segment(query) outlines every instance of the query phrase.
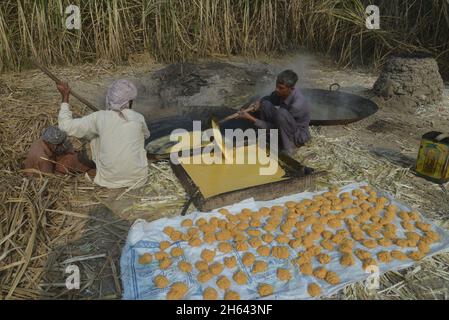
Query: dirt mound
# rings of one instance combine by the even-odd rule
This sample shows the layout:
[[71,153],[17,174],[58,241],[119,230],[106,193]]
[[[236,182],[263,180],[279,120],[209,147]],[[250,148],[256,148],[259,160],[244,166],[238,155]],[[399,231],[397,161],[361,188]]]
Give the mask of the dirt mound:
[[405,106],[415,106],[421,104],[435,103],[441,100],[444,87],[443,81],[439,72],[437,63],[433,58],[419,55],[415,56],[394,56],[389,58],[373,87],[374,93],[387,99],[403,100]]

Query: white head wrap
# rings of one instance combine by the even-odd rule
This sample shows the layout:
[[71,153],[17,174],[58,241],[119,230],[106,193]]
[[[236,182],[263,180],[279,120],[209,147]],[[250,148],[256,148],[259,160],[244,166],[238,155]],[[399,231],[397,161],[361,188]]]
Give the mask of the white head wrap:
[[129,101],[134,100],[137,96],[137,89],[135,85],[130,81],[125,79],[121,79],[113,82],[109,87],[107,91],[106,98],[106,109],[111,110],[119,111],[123,109],[128,106]]

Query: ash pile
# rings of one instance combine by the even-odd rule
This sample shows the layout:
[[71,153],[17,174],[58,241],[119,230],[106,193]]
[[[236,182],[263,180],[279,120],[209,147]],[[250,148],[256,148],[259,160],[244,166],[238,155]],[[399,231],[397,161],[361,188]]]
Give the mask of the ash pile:
[[210,62],[202,64],[182,63],[173,64],[159,71],[155,74],[155,78],[159,81],[158,90],[158,94],[163,108],[195,106],[236,106],[247,101],[254,93],[254,87],[263,78],[269,79],[268,76],[273,76],[264,68],[254,67],[252,70],[228,63],[216,62]]

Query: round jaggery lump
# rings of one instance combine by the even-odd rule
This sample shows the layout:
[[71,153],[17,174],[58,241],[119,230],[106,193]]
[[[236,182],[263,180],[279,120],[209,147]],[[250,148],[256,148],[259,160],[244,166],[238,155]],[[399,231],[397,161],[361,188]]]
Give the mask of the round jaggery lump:
[[175,230],[169,235],[171,236],[169,236],[172,241],[177,241],[181,240],[182,236],[182,232]]
[[145,253],[139,257],[138,263],[144,265],[149,264],[151,263],[153,259],[151,254],[149,253]]
[[233,291],[227,291],[224,296],[224,300],[240,300],[240,296],[237,292]]
[[257,253],[261,256],[266,257],[270,255],[270,248],[267,246],[261,246],[257,248]]
[[371,253],[368,251],[361,249],[356,249],[354,252],[357,257],[361,260],[365,260],[366,259],[371,258]]
[[164,270],[169,268],[171,266],[172,262],[170,258],[165,258],[159,261],[159,265],[160,269]]
[[377,266],[377,263],[375,259],[371,258],[366,258],[368,259],[364,259],[362,262],[363,265],[362,266],[363,270],[366,270],[371,267],[376,266]]
[[328,254],[324,253],[322,253],[317,256],[317,261],[318,259],[319,263],[324,264],[328,264],[330,262],[331,258]]
[[207,220],[203,218],[200,218],[196,220],[195,225],[198,227],[202,225],[207,223]]
[[440,236],[437,232],[433,231],[429,230],[431,231],[426,231],[425,233],[425,237],[429,238],[433,242],[438,242],[440,240]]
[[213,288],[211,287],[207,287],[203,292],[203,299],[206,300],[216,300],[218,299],[218,295],[217,291]]
[[218,232],[217,232],[215,236],[217,241],[226,241],[231,239],[232,237],[232,232],[227,229],[225,229]]
[[263,241],[268,244],[272,242],[274,240],[274,236],[272,234],[268,233],[267,233],[263,235],[262,238]]
[[169,254],[163,251],[159,251],[154,254],[154,257],[159,261],[166,258],[169,258]]
[[170,226],[168,226],[164,228],[163,231],[166,235],[170,236],[170,235],[174,230],[174,228]]
[[192,265],[189,263],[185,261],[180,261],[178,264],[178,268],[183,272],[191,272],[192,270]]
[[237,270],[233,275],[233,279],[237,284],[242,285],[247,284],[248,280],[247,276],[246,275],[243,271],[239,270]]
[[264,261],[255,261],[253,265],[252,272],[255,273],[265,272],[268,268],[268,264]]
[[169,281],[166,277],[162,275],[158,275],[153,279],[153,283],[154,283],[156,287],[160,289],[168,287]]
[[209,271],[212,275],[216,276],[222,273],[222,272],[224,268],[223,264],[222,264],[219,262],[215,262],[209,266]]
[[345,253],[341,256],[340,261],[340,263],[342,266],[349,267],[354,265],[355,264],[355,260],[352,254],[350,253]]
[[193,236],[198,234],[199,233],[199,229],[195,227],[190,227],[189,229],[188,227],[187,234]]
[[188,290],[188,286],[185,283],[181,282],[175,282],[171,287],[168,293],[167,294],[167,299],[170,300],[178,300],[183,299]]
[[271,253],[273,257],[280,259],[286,259],[289,257],[290,253],[288,247],[282,246],[276,246],[272,248],[272,252]]
[[231,287],[231,282],[228,278],[224,276],[220,276],[217,280],[216,283],[219,288],[226,291],[227,290]]
[[192,247],[197,247],[201,245],[202,243],[201,239],[198,237],[192,237],[189,241],[189,245]]
[[214,250],[204,249],[203,250],[200,255],[203,260],[209,262],[213,261],[213,260],[215,256],[215,252]]
[[336,285],[340,283],[340,279],[337,273],[332,271],[328,271],[324,279],[327,282],[332,285]]
[[243,242],[247,240],[247,238],[244,233],[238,232],[234,232],[233,234],[233,238],[235,242]]
[[416,228],[422,230],[420,231],[426,232],[431,230],[431,225],[426,223],[419,222],[415,222],[415,224]]
[[307,290],[310,296],[313,297],[319,296],[321,292],[321,289],[319,285],[315,283],[311,283],[310,285],[309,283]]
[[280,229],[284,234],[288,234],[291,233],[292,230],[294,225],[288,224],[284,224],[282,225],[281,225]]
[[216,241],[216,237],[214,233],[212,232],[207,232],[209,233],[205,233],[203,237],[203,241],[206,243],[211,244],[215,242]]
[[232,251],[232,245],[230,243],[224,242],[220,242],[222,243],[219,243],[218,247],[219,251],[224,253],[228,253]]
[[363,241],[362,242],[363,246],[364,246],[371,249],[377,247],[377,242],[373,239],[367,239]]
[[419,251],[413,251],[407,254],[407,256],[411,259],[417,261],[418,261],[424,258],[425,254],[423,252]]
[[277,271],[277,278],[282,281],[287,281],[291,280],[292,276],[292,275],[289,269],[282,268],[278,268]]
[[242,258],[242,263],[246,266],[250,266],[254,263],[255,259],[255,258],[254,254],[248,252],[244,254]]
[[238,241],[237,243],[236,241],[235,247],[237,251],[247,251],[248,249],[248,244],[246,242],[242,241]]
[[389,263],[393,260],[392,259],[390,252],[386,251],[381,251],[377,253],[377,257],[378,261],[385,263]]
[[276,237],[276,241],[281,244],[283,244],[288,243],[290,239],[288,239],[290,238],[284,235],[278,235],[280,236]]
[[250,238],[248,242],[251,247],[256,248],[257,248],[262,245],[262,242],[259,237],[253,237],[251,238]]
[[390,239],[386,238],[383,238],[378,240],[378,244],[384,247],[388,247],[393,245],[393,243]]
[[307,262],[301,265],[300,266],[300,272],[305,275],[312,275],[313,273],[313,271],[312,264]]
[[210,272],[206,271],[202,271],[198,274],[197,279],[200,283],[204,283],[207,282],[213,278],[213,276]]
[[289,242],[289,246],[294,249],[300,247],[302,244],[302,240],[300,239],[293,239],[295,240],[290,240]]
[[207,262],[203,260],[199,260],[201,261],[197,261],[195,264],[196,269],[200,271],[204,271],[208,270],[209,267]]
[[327,240],[332,238],[333,234],[331,231],[325,230],[321,232],[321,234],[322,238]]
[[159,243],[159,247],[161,251],[162,251],[168,248],[169,246],[170,248],[171,243],[168,241],[162,241]]
[[191,227],[193,225],[193,221],[190,219],[185,219],[181,222],[181,226],[184,227]]
[[224,265],[229,269],[234,268],[237,264],[237,260],[235,256],[230,256],[232,257],[225,257],[224,260]]
[[177,247],[173,248],[170,252],[170,253],[172,256],[173,257],[178,257],[182,255],[183,255],[184,252],[182,248]]
[[262,283],[258,285],[258,291],[260,296],[262,297],[272,295],[274,291],[273,287],[271,285],[264,283]]
[[398,260],[402,261],[407,259],[407,255],[403,252],[398,250],[392,250],[390,254],[391,254],[391,257],[397,260]]
[[313,274],[316,278],[320,279],[324,279],[326,277],[327,271],[325,268],[321,267],[318,267],[313,270]]
[[334,247],[331,241],[327,240],[322,240],[320,243],[323,248],[327,250],[331,251],[335,248]]

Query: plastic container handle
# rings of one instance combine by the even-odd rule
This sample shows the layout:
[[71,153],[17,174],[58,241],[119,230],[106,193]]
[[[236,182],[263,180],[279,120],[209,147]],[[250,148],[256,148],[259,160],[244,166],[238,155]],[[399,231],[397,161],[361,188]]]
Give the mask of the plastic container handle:
[[449,137],[449,133],[442,133],[438,135],[435,139],[438,141],[442,141],[442,140],[447,138]]

